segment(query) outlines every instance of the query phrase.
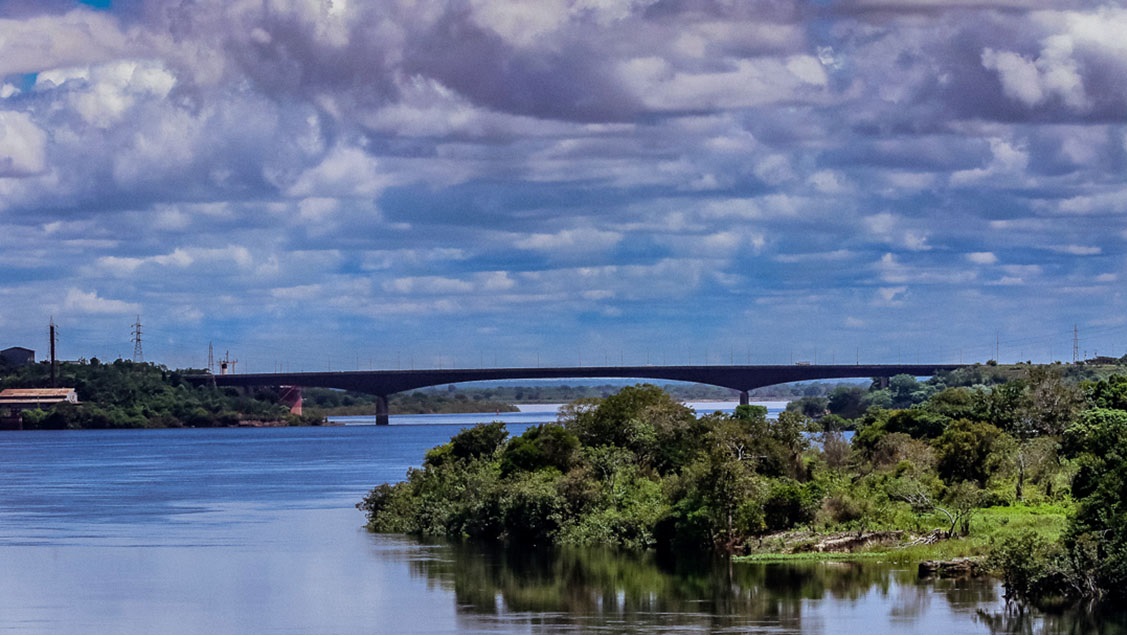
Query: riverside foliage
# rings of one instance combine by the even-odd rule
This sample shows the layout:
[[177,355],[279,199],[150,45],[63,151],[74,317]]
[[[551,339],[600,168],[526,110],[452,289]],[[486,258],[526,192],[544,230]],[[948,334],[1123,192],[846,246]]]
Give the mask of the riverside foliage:
[[[733,414],[713,413],[700,417],[655,386],[638,384],[601,399],[580,399],[561,408],[557,422],[534,427],[513,438],[499,422],[464,429],[449,442],[428,452],[421,468],[410,470],[404,481],[375,487],[360,504],[372,531],[543,545],[607,545],[633,549],[712,550],[730,554],[821,549],[819,537],[869,534],[900,537],[900,545],[939,539],[971,555],[994,551],[989,563],[1003,576],[1011,595],[1045,605],[1121,596],[1127,584],[1127,507],[1122,500],[1127,466],[1127,376],[1075,381],[1059,367],[1027,366],[1017,370],[974,367],[920,382],[904,375],[866,390],[840,386],[819,410],[802,404],[770,422],[763,407],[741,406]],[[1017,517],[1046,511],[1072,511],[1066,524],[1027,523]],[[805,536],[804,543],[783,543],[778,536]],[[843,428],[856,429],[849,443],[841,433]]]
[[[33,409],[22,412],[23,428],[32,429],[208,427],[235,426],[249,422],[294,425],[319,423],[321,419],[291,415],[288,408],[279,404],[278,393],[266,389],[245,393],[236,389],[191,385],[184,376],[202,372],[197,370],[170,370],[160,365],[120,360],[105,364],[95,358],[88,361],[59,363],[56,372],[56,385],[76,388],[80,404],[65,403],[42,409]],[[50,369],[47,363],[8,368],[0,365],[0,388],[44,387],[49,385]]]

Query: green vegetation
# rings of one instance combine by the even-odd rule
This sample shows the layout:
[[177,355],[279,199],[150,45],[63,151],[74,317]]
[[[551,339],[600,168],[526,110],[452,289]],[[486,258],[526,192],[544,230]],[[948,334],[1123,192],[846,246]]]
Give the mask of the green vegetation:
[[[448,387],[444,389],[427,389],[391,395],[389,399],[389,412],[393,414],[414,414],[512,412],[519,410],[510,403],[486,397],[480,392],[464,392]],[[320,417],[358,415],[373,415],[376,411],[375,396],[356,392],[310,387],[303,388],[303,406],[308,414]]]
[[[622,389],[626,384],[573,384],[547,382],[530,385],[471,383],[424,388],[390,396],[388,409],[392,413],[474,413],[516,411],[515,404],[546,404],[565,403],[585,398],[606,398]],[[357,392],[312,388],[306,388],[304,394],[306,410],[322,415],[368,415],[375,412],[375,397]],[[865,389],[857,384],[818,382],[808,382],[760,388],[749,393],[752,400],[823,400],[837,389],[851,389],[863,394]],[[677,400],[720,401],[733,401],[739,398],[738,392],[725,388],[693,383],[670,383],[660,387]]]
[[[95,358],[88,361],[59,363],[57,370],[57,386],[76,388],[80,404],[62,403],[49,408],[24,411],[22,424],[25,429],[210,427],[248,425],[296,425],[321,423],[320,417],[301,417],[290,414],[288,408],[279,404],[279,396],[271,390],[259,390],[245,395],[236,389],[192,385],[183,378],[199,370],[171,370],[158,365],[120,360],[105,364]],[[42,363],[11,368],[0,366],[0,388],[28,388],[49,386],[50,366]]]
[[[868,387],[836,387],[818,408],[807,408],[811,400],[769,422],[763,408],[751,406],[699,417],[656,386],[638,384],[603,398],[581,398],[563,407],[557,423],[534,427],[511,439],[499,422],[467,429],[427,454],[422,468],[410,470],[405,481],[378,486],[360,504],[371,530],[541,545],[597,545],[677,551],[715,551],[735,555],[867,554],[898,561],[975,556],[1002,576],[1012,596],[1047,606],[1124,595],[1127,573],[1127,377],[1084,366],[985,365],[967,368],[922,382],[904,375]],[[856,430],[848,443],[841,430]]]

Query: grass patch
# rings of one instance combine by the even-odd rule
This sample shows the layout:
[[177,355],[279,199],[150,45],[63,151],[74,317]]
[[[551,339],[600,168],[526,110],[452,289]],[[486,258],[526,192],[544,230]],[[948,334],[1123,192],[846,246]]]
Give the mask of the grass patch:
[[874,551],[872,552],[810,552],[788,553],[758,553],[733,557],[733,561],[749,563],[764,562],[810,562],[833,561],[849,561],[879,559],[889,556],[887,551],[881,552]]
[[[1008,538],[1031,530],[1047,540],[1056,542],[1066,528],[1070,506],[1058,504],[999,506],[977,510],[972,519],[968,536],[951,538],[934,543],[899,547],[877,546],[870,549],[851,552],[820,552],[802,551],[788,552],[776,542],[772,542],[772,551],[735,557],[734,560],[744,562],[795,562],[881,559],[895,563],[915,563],[931,560],[948,560],[965,557],[980,557],[989,554],[994,545]],[[807,536],[799,544],[808,546],[811,539]]]

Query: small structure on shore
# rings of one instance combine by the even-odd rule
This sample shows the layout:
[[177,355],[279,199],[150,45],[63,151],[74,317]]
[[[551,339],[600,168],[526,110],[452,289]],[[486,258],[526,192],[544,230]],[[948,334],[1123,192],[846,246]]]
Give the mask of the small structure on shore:
[[22,429],[22,412],[26,410],[48,408],[64,402],[78,404],[77,394],[74,388],[13,388],[0,391],[0,428],[7,429]]

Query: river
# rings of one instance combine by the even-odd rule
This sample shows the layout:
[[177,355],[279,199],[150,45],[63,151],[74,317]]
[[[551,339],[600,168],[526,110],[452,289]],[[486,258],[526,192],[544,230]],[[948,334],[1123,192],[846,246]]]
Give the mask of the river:
[[512,414],[465,416],[394,416],[390,427],[363,426],[372,418],[342,418],[343,427],[0,432],[0,629],[2,633],[389,633],[687,632],[986,633],[993,631],[1070,631],[1078,625],[1058,618],[1006,613],[998,584],[990,581],[919,581],[914,572],[878,564],[750,565],[719,561],[659,563],[649,556],[631,557],[595,551],[528,554],[370,534],[354,505],[374,484],[402,479],[407,468],[420,463],[423,453],[474,421],[503,419],[516,434],[531,423],[553,419],[551,408]]

